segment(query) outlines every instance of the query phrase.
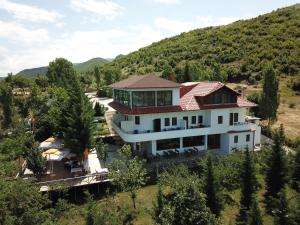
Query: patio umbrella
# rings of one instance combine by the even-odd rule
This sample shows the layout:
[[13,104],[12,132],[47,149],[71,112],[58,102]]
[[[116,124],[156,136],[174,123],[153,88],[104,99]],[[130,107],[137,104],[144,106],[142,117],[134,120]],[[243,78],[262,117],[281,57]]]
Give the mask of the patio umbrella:
[[70,150],[68,149],[61,150],[59,149],[52,148],[50,149],[49,149],[42,153],[42,156],[45,157],[47,161],[51,161],[51,170],[53,173],[53,161],[60,161],[67,156],[70,152]]

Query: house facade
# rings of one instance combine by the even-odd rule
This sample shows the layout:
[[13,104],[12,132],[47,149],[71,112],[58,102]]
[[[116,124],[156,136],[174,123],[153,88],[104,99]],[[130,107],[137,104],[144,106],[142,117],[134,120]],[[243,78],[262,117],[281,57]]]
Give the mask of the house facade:
[[112,126],[118,135],[126,142],[132,144],[134,150],[139,151],[148,156],[162,155],[166,151],[172,150],[176,149],[177,152],[183,152],[188,149],[206,150],[217,149],[225,153],[229,153],[235,149],[242,149],[246,147],[252,150],[260,144],[261,129],[259,125],[259,118],[251,117],[247,116],[247,109],[257,105],[241,97],[239,93],[219,82],[191,82],[180,84],[151,75],[144,75],[142,76],[134,76],[111,85],[113,89],[113,101],[109,105],[116,110],[116,114],[112,117]]

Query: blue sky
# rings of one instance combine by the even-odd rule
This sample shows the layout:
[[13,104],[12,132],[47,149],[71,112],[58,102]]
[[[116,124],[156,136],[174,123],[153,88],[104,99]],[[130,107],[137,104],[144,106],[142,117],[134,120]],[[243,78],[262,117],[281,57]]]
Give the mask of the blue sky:
[[0,76],[4,76],[9,72],[15,73],[23,69],[46,65],[57,57],[64,57],[73,62],[82,62],[95,57],[112,58],[119,54],[126,54],[164,38],[197,28],[227,24],[237,20],[250,18],[299,2],[292,0],[253,0],[249,1],[227,0],[211,0],[207,1],[197,0],[21,0],[0,0]]

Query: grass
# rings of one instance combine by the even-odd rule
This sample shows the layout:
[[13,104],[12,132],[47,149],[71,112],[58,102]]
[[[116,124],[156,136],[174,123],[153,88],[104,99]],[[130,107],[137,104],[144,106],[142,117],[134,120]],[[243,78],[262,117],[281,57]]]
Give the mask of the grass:
[[[137,216],[133,223],[135,225],[153,225],[154,223],[152,219],[150,214],[157,191],[157,185],[150,185],[142,188],[139,192],[137,198]],[[69,210],[64,213],[59,220],[59,224],[64,225],[85,225],[85,217],[86,209],[84,204],[79,206],[75,205]],[[223,211],[221,215],[221,220],[223,225],[235,224],[235,220],[239,210],[238,206],[240,197],[240,190],[236,190],[229,193],[235,203],[230,205],[226,204]],[[263,188],[258,191],[257,196],[260,208],[261,209],[264,222],[265,225],[274,225],[273,217],[266,214],[264,209],[263,198],[264,190]],[[118,193],[116,197],[121,206],[126,206],[133,207],[129,193]],[[293,190],[288,188],[287,191],[287,196],[293,205],[296,194]],[[98,200],[97,203],[101,207],[103,200]]]

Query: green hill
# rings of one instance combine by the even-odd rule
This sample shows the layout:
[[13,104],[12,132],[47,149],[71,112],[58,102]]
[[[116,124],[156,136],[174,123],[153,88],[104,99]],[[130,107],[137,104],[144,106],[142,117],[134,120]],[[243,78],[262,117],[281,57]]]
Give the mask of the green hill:
[[[104,64],[109,62],[109,60],[105,59],[98,57],[100,58],[94,58],[82,63],[74,63],[74,68],[77,72],[81,73],[82,72],[86,72],[96,66],[100,66]],[[47,66],[43,66],[45,67],[41,67],[29,69],[25,69],[16,74],[16,75],[20,75],[28,77],[34,77],[38,75],[38,74],[42,74],[45,75],[47,71]]]
[[139,50],[117,59],[104,66],[113,67],[117,67],[121,69],[123,75],[155,73],[159,75],[168,62],[175,71],[176,76],[181,73],[186,61],[189,61],[194,80],[209,79],[213,79],[213,67],[217,66],[226,77],[230,80],[238,78],[245,79],[260,79],[260,73],[262,65],[267,61],[271,61],[280,74],[285,74],[292,75],[299,74],[300,62],[300,3],[286,8],[279,9],[270,13],[247,20],[241,20],[225,26],[211,27],[193,30],[152,44]]

